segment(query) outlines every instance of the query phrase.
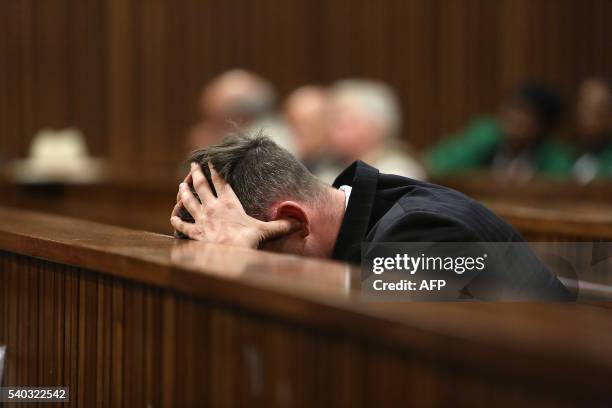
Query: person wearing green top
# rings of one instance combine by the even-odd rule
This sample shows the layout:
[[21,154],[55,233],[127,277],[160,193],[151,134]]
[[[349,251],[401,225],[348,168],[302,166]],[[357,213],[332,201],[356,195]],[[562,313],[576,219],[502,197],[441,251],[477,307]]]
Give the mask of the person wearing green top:
[[579,88],[576,110],[576,121],[578,137],[577,141],[580,146],[580,152],[572,170],[572,177],[579,182],[585,184],[597,179],[612,179],[612,87],[610,83],[600,78],[590,78],[583,81]]
[[561,116],[561,100],[556,92],[540,84],[526,83],[511,95],[502,105],[497,116],[484,116],[475,119],[461,132],[444,140],[426,152],[424,160],[430,175],[434,177],[441,177],[485,169],[489,169],[502,178],[523,181],[527,180],[537,173],[561,179],[567,178],[571,172],[573,161],[571,148],[555,139],[550,133],[557,124]]

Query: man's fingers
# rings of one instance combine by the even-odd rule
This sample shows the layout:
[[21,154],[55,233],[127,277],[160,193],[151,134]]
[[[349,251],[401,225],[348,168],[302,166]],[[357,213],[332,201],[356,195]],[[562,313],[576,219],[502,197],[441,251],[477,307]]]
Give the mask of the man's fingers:
[[210,171],[211,177],[212,182],[215,189],[218,195],[219,195],[225,190],[227,185],[226,181],[222,178],[214,168],[212,164],[213,163],[208,162],[208,166]]
[[232,187],[226,180],[222,178],[219,174],[214,168],[209,161],[209,167],[211,174],[211,180],[213,180],[214,185],[218,195],[222,192],[226,198],[235,200],[242,206],[239,200]]
[[[172,211],[171,216],[178,216],[181,206],[182,208],[182,203],[179,198]],[[180,195],[180,192],[179,193]]]
[[[186,176],[183,181],[183,183],[190,184],[192,181],[192,173],[193,169],[191,167],[190,170],[188,174]],[[177,192],[177,199],[176,197],[177,204],[180,200],[180,191]]]
[[233,199],[237,201],[242,205],[241,203],[230,184],[226,184],[225,188],[224,189],[224,196],[229,199]]
[[172,216],[170,219],[171,224],[175,230],[191,238],[193,238],[193,233],[195,228],[196,228],[194,224],[186,222],[182,220],[177,216]]
[[194,188],[199,196],[203,203],[209,202],[215,199],[215,197],[199,165],[195,163],[191,163],[191,174]]
[[264,235],[264,240],[267,240],[281,237],[289,234],[296,231],[301,227],[300,223],[294,220],[290,219],[281,219],[268,222],[263,222],[261,227]]
[[180,200],[183,205],[191,215],[197,222],[199,220],[203,217],[201,216],[202,210],[202,206],[195,197],[186,183],[181,183],[179,188],[180,196]]
[[193,168],[194,167],[190,166],[190,170],[189,172],[184,179],[183,182],[189,184],[191,182],[192,176]]

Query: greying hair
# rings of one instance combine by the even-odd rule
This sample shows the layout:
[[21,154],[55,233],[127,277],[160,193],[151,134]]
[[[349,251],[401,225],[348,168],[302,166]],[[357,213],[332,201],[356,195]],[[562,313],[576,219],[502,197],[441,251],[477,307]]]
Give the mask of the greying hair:
[[390,86],[380,81],[361,79],[346,79],[335,82],[331,87],[331,92],[332,98],[346,98],[354,101],[359,106],[361,113],[370,117],[383,125],[388,137],[393,137],[398,136],[401,130],[401,115],[400,104],[397,96]]
[[314,203],[321,195],[323,184],[308,171],[305,166],[286,150],[280,147],[260,131],[255,136],[250,136],[241,132],[237,132],[226,137],[219,143],[193,152],[189,157],[189,161],[199,163],[210,183],[208,165],[209,161],[223,179],[230,184],[248,215],[263,221],[268,221],[270,217],[270,209],[274,204],[286,199],[309,203]]

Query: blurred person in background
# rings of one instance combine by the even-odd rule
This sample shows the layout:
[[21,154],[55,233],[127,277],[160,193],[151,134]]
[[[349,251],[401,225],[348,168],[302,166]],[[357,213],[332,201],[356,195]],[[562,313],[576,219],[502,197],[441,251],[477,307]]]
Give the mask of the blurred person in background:
[[579,154],[572,170],[572,175],[576,181],[585,184],[597,178],[612,178],[612,85],[607,81],[601,78],[590,78],[583,81],[580,86],[578,92],[576,112],[577,142],[579,146]]
[[330,102],[329,93],[324,87],[308,85],[297,89],[288,96],[284,108],[284,114],[292,137],[296,155],[311,172],[317,173],[327,160],[328,126]]
[[199,99],[199,108],[200,122],[191,128],[187,136],[186,147],[188,151],[193,151],[211,144],[217,143],[229,132],[233,131],[235,126],[239,126],[243,128],[264,128],[273,140],[280,145],[290,150],[286,128],[280,119],[274,112],[276,94],[272,85],[260,76],[243,69],[232,69],[217,76],[204,86]]
[[381,173],[390,173],[421,180],[425,178],[424,168],[407,151],[408,146],[402,146],[399,139],[401,128],[401,114],[397,97],[391,88],[385,84],[377,81],[352,79],[338,81],[330,87],[331,104],[329,130],[330,152],[338,161],[337,165],[317,173],[323,181],[332,181],[340,169],[356,160],[362,160],[379,169]]
[[440,177],[489,168],[497,178],[522,182],[528,181],[537,173],[560,179],[566,179],[571,171],[573,161],[571,148],[553,137],[551,133],[560,120],[562,111],[562,100],[556,91],[538,83],[525,83],[505,100],[496,116],[486,116],[475,119],[462,131],[440,142],[425,154],[425,163],[431,176]]

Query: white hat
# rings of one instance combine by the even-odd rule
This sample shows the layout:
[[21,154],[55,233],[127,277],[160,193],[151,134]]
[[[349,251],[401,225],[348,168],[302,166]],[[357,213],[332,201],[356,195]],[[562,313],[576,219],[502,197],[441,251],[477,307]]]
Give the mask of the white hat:
[[27,183],[47,183],[51,182],[72,183],[88,183],[98,181],[102,178],[104,171],[104,164],[103,160],[89,156],[83,134],[77,128],[67,128],[62,130],[41,129],[35,136],[32,141],[28,158],[11,161],[9,165],[9,172],[10,178],[18,182]]

